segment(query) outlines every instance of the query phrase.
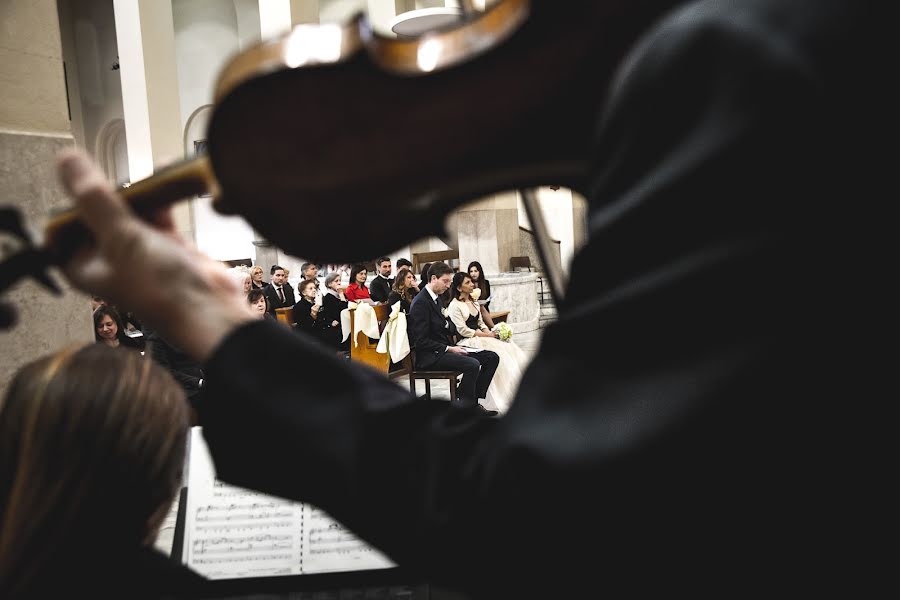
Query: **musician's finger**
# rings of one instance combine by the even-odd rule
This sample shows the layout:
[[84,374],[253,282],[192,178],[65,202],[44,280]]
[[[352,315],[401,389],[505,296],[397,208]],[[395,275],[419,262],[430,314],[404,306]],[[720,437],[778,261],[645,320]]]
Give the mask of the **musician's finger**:
[[110,293],[115,293],[115,289],[109,289],[110,282],[115,280],[111,267],[101,255],[89,249],[85,249],[78,252],[63,268],[70,281],[81,290],[107,298],[110,297]]
[[118,196],[103,174],[87,155],[80,151],[70,150],[62,153],[58,160],[58,171],[63,185],[76,202],[81,212],[84,223],[96,235],[114,228],[117,221],[127,218],[130,213],[122,199]]

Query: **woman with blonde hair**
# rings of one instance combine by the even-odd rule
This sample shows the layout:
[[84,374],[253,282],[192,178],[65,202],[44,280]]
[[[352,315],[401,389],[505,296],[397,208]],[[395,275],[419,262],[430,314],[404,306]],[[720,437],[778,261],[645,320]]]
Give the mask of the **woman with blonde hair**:
[[200,590],[205,580],[152,549],[158,530],[180,486],[190,414],[183,391],[167,371],[136,352],[120,352],[102,343],[56,353],[25,366],[16,374],[0,407],[0,598],[43,598],[63,594],[95,598],[132,597],[150,598],[191,596]]
[[263,268],[257,265],[250,268],[251,282],[252,289],[261,289],[265,288],[267,284],[263,280],[264,273]]
[[228,274],[234,280],[236,285],[243,295],[248,294],[253,288],[253,282],[250,270],[245,265],[240,265],[228,269]]

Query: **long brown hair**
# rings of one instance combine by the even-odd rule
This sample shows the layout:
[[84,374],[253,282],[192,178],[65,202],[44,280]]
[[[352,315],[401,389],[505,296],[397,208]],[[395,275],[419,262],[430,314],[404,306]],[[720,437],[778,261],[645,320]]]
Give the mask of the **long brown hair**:
[[[411,270],[405,267],[399,270],[395,278],[392,288],[401,298],[411,302],[414,297],[410,291],[410,287],[405,287],[403,284],[408,275],[412,274]],[[413,281],[415,284],[415,278],[413,275]]]
[[101,556],[123,554],[151,542],[180,485],[188,428],[188,410],[184,392],[167,371],[135,352],[120,352],[101,343],[83,348],[63,351],[28,364],[18,372],[0,406],[0,597],[20,597],[77,565],[84,567]]

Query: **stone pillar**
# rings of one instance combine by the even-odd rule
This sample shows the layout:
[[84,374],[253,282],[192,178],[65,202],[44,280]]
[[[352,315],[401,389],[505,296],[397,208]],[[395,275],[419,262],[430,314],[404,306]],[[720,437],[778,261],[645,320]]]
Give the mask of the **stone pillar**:
[[509,257],[520,255],[517,192],[505,192],[460,208],[456,218],[461,268],[465,268],[471,261],[476,260],[481,263],[488,277],[509,270]]
[[319,0],[290,0],[291,23],[294,25],[305,23],[319,23],[320,4]]
[[[160,2],[156,0],[113,0],[119,56],[124,114],[127,141],[129,172],[132,181],[138,181],[151,175],[157,168],[170,165],[184,158],[183,138],[175,46],[175,37],[171,2]],[[191,208],[187,203],[176,204],[173,213],[177,229],[186,239],[194,240],[194,228]]]
[[[31,228],[43,228],[51,211],[71,205],[57,183],[55,164],[57,152],[74,146],[68,112],[57,9],[55,0],[9,0],[3,3],[3,42],[0,46],[0,78],[4,90],[0,97],[0,202],[18,208]],[[2,300],[16,307],[19,325],[11,330],[0,331],[0,395],[4,394],[12,376],[22,365],[68,345],[94,342],[89,299],[68,287],[55,271],[54,276],[65,289],[63,296],[53,296],[30,278],[20,282],[5,293]],[[17,248],[12,240],[4,235],[0,239],[3,256]]]

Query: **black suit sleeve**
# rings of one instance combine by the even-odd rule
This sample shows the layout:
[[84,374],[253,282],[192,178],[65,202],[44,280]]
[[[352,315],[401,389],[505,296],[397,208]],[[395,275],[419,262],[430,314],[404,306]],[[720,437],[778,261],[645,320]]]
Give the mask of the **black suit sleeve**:
[[380,302],[386,302],[391,291],[389,281],[377,275],[370,286],[370,297],[373,301]]

